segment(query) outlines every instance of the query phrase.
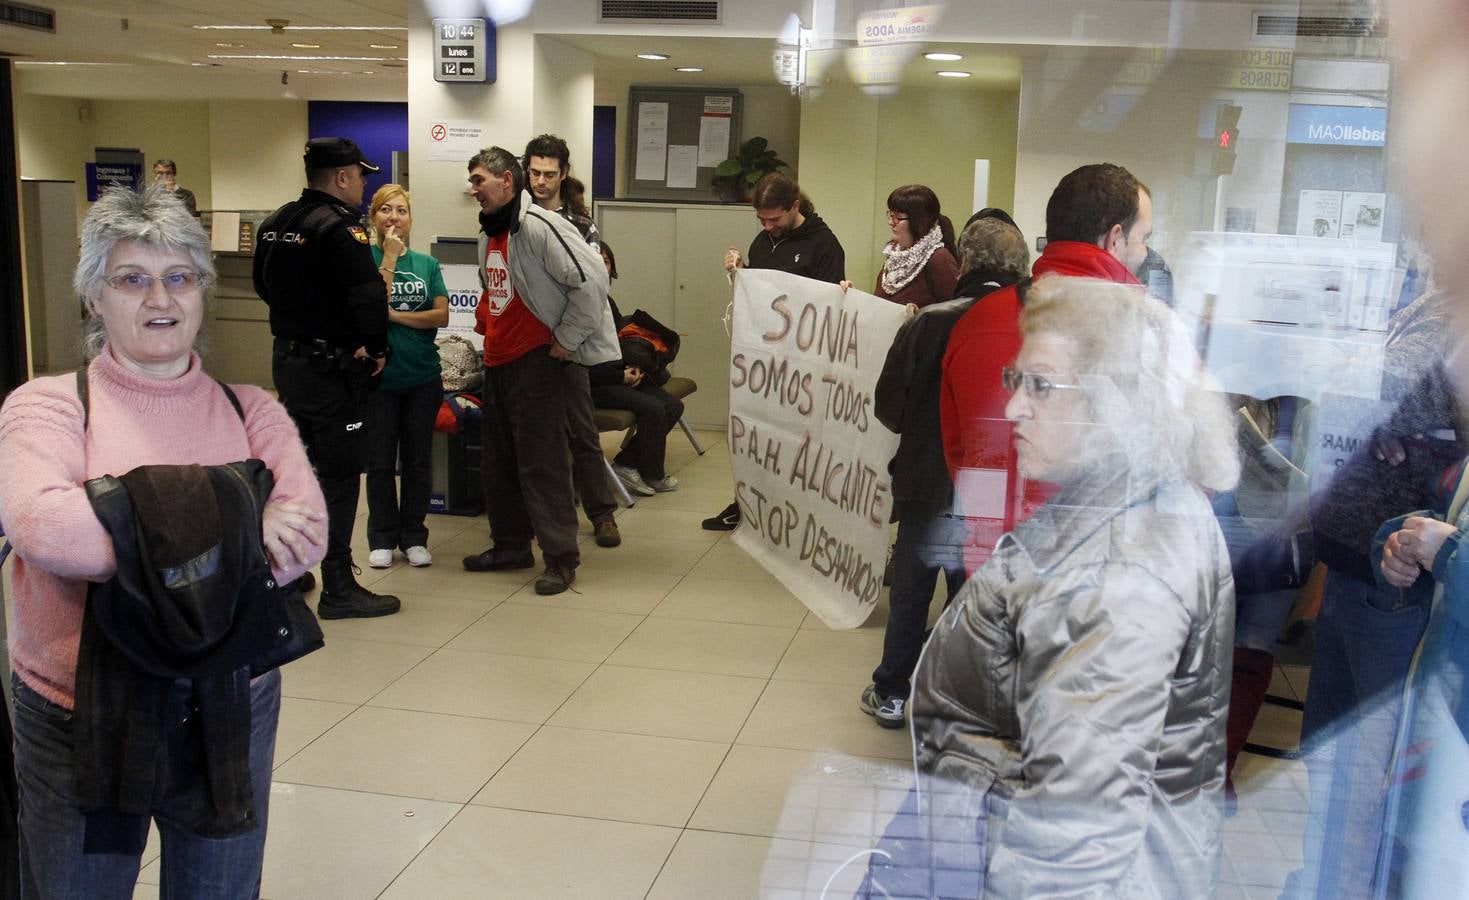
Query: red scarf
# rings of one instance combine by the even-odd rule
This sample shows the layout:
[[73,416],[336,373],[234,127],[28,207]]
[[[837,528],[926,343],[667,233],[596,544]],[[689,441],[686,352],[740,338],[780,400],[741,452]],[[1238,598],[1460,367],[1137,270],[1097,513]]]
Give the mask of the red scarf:
[[1096,245],[1077,241],[1053,241],[1047,243],[1041,255],[1034,263],[1032,273],[1034,279],[1046,274],[1057,274],[1072,277],[1093,277],[1123,284],[1140,284],[1137,278],[1112,254]]

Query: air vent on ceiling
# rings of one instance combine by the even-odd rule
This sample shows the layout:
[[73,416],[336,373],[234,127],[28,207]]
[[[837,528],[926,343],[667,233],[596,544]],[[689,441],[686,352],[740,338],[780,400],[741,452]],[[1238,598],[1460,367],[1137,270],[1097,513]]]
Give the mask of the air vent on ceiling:
[[610,22],[688,24],[707,24],[716,25],[721,23],[721,0],[600,0],[599,22]]
[[1354,16],[1305,16],[1259,13],[1255,16],[1255,36],[1260,37],[1266,36],[1320,38],[1385,38],[1387,34],[1387,21],[1382,18]]
[[52,10],[11,2],[0,2],[0,24],[22,27],[53,33],[56,31],[55,14]]

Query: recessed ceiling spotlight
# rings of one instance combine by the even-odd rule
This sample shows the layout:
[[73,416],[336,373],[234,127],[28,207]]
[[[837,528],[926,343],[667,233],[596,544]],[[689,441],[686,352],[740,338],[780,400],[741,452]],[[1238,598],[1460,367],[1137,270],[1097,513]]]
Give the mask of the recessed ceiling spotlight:
[[932,61],[942,61],[947,62],[958,61],[964,58],[961,54],[945,52],[931,52],[925,54],[925,58]]
[[297,43],[292,43],[291,46],[300,49],[320,49],[321,45],[317,43],[312,43],[301,42]]
[[394,44],[369,44],[370,49],[386,50],[393,49],[399,49],[400,45]]
[[699,73],[704,71],[704,69],[700,67],[690,66],[684,66],[682,67],[676,67],[675,71],[683,73]]
[[966,71],[950,70],[943,70],[936,73],[939,77],[956,78],[966,78],[971,77],[971,73]]
[[665,61],[670,58],[667,54],[657,53],[641,53],[636,54],[637,58],[650,61]]

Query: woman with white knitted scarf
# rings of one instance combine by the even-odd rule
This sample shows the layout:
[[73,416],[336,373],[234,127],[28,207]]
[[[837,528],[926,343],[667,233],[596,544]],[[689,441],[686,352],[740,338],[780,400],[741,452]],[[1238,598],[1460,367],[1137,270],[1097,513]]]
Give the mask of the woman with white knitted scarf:
[[879,297],[919,307],[952,299],[958,276],[958,267],[952,222],[941,214],[938,198],[930,187],[915,184],[902,186],[892,191],[887,199],[888,221],[893,237],[883,250],[885,261],[874,292]]

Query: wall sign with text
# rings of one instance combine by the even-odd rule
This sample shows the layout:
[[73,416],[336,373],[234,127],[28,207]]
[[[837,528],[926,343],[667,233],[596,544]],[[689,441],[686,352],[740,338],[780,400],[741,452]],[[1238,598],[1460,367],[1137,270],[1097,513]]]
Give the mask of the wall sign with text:
[[436,81],[445,82],[493,83],[496,78],[495,53],[495,26],[491,21],[481,18],[436,18],[432,20],[434,37],[432,58]]

